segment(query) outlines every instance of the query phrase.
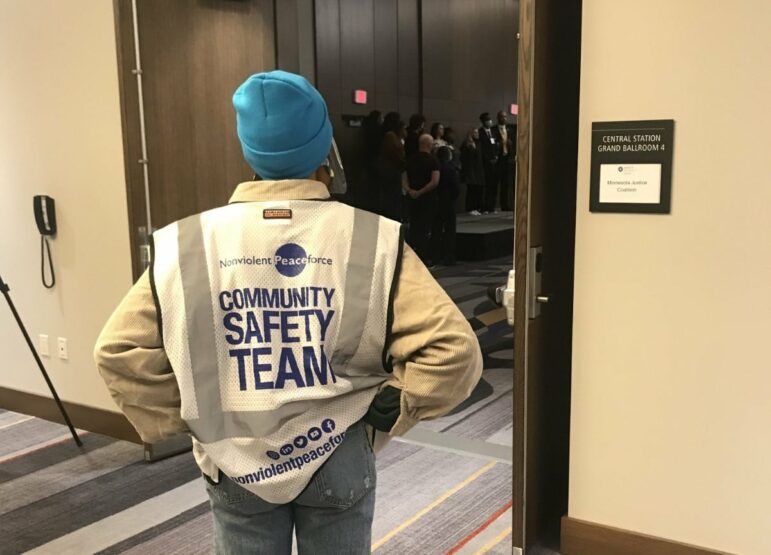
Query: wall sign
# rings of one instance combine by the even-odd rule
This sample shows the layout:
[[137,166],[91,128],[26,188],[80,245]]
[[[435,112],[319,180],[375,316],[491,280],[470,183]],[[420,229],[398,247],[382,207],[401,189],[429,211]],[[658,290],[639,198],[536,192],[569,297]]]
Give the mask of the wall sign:
[[363,124],[364,116],[362,115],[348,114],[342,114],[342,118],[348,127],[356,128],[360,128]]
[[592,144],[590,191],[590,210],[594,212],[669,213],[671,206],[671,182],[674,124],[674,120],[647,120],[649,121],[597,122],[592,124]]

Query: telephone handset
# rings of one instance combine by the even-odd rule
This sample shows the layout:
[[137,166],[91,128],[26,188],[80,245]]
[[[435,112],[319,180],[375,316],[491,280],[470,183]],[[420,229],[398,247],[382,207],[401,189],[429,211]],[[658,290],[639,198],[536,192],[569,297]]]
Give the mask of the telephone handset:
[[48,236],[55,235],[57,231],[55,209],[55,202],[53,198],[43,195],[38,195],[33,198],[35,220],[41,235]]
[[[53,198],[43,195],[38,195],[33,197],[33,203],[35,220],[41,236],[41,277],[44,286],[49,289],[53,288],[55,284],[55,277],[50,248],[47,237],[56,235],[57,229],[55,209],[55,202]],[[48,256],[48,262],[51,279],[50,283],[46,281],[45,270],[45,265],[46,251]]]

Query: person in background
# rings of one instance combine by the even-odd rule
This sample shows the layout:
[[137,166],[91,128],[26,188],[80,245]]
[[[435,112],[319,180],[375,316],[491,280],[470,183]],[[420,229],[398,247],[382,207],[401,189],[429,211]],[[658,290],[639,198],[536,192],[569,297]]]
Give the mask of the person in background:
[[443,146],[438,149],[436,153],[440,168],[440,175],[437,190],[437,206],[431,236],[433,262],[448,265],[455,265],[456,219],[455,204],[459,191],[459,184],[458,171],[452,163],[452,153],[449,147]]
[[446,127],[444,131],[444,139],[446,142],[446,146],[450,149],[452,156],[452,163],[455,168],[460,173],[462,164],[459,151],[456,147],[456,141],[455,130],[451,127]]
[[382,128],[384,119],[380,111],[373,109],[362,121],[362,125],[361,129],[364,142],[363,141],[364,152],[368,160],[375,160],[378,154],[383,133]]
[[[381,439],[404,434],[419,421],[443,416],[469,396],[481,376],[482,357],[476,335],[461,312],[401,238],[400,224],[331,200],[328,158],[332,143],[332,127],[323,97],[302,77],[281,70],[250,76],[233,94],[237,132],[245,159],[259,178],[239,184],[228,205],[185,218],[153,233],[152,263],[115,310],[99,336],[94,351],[95,362],[114,400],[147,444],[186,434],[193,436],[193,453],[209,496],[214,526],[214,552],[221,555],[252,553],[289,555],[295,535],[299,555],[370,554],[377,479],[373,448]],[[265,295],[320,289],[318,297],[295,297],[295,311],[280,311]],[[259,254],[276,263],[256,265],[239,262]],[[319,306],[312,317],[298,317],[296,306]],[[235,263],[223,269],[220,255]],[[342,286],[353,281],[359,289]]]
[[410,198],[410,224],[408,236],[408,242],[426,264],[429,260],[430,255],[429,236],[436,207],[436,189],[439,183],[440,174],[438,161],[432,153],[433,137],[428,134],[424,134],[419,137],[418,152],[406,161],[406,172],[403,179],[403,187],[405,192]]
[[500,151],[497,167],[498,188],[500,199],[500,206],[502,211],[511,211],[513,206],[513,197],[516,162],[516,126],[508,124],[506,111],[499,111],[497,114],[497,124],[493,129],[493,135],[498,142]]
[[401,183],[405,164],[404,139],[405,130],[403,121],[397,112],[389,112],[384,119],[383,128],[384,133],[378,157],[377,166],[380,179],[378,189],[378,214],[397,221],[402,221],[402,211],[403,199]]
[[407,128],[407,134],[405,140],[405,157],[408,160],[419,151],[418,144],[420,135],[423,133],[426,119],[422,114],[413,114],[409,120],[409,124]]
[[361,146],[362,152],[362,160],[364,168],[364,177],[362,185],[365,192],[364,198],[362,203],[364,207],[372,210],[376,209],[378,186],[380,179],[378,168],[378,158],[383,135],[382,125],[383,119],[381,112],[377,110],[373,110],[363,119],[361,128],[362,140]]
[[494,212],[496,208],[496,191],[498,183],[498,164],[500,153],[500,146],[498,141],[492,131],[493,123],[489,113],[485,112],[480,115],[480,119],[482,126],[479,130],[479,141],[483,164],[485,182],[484,201],[484,214]]
[[435,122],[431,127],[431,135],[433,139],[433,151],[436,152],[438,148],[448,145],[444,137],[445,129],[443,124],[439,122]]
[[483,203],[484,199],[485,180],[483,162],[481,148],[479,144],[479,130],[475,128],[468,131],[466,138],[461,146],[462,177],[466,185],[466,198],[465,209],[470,215],[479,216],[484,209]]

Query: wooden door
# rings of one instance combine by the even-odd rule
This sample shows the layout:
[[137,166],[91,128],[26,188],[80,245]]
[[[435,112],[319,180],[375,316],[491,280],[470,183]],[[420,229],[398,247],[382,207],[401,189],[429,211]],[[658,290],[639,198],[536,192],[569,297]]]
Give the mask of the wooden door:
[[[150,213],[153,230],[186,216],[224,204],[238,183],[250,178],[252,173],[242,156],[235,129],[235,115],[231,102],[233,92],[248,75],[275,68],[274,9],[272,0],[247,0],[236,2],[173,0],[136,0],[146,134]],[[143,170],[138,89],[135,73],[137,65],[131,0],[115,0],[115,6],[131,236],[135,278],[145,268],[139,253],[147,221],[146,199]]]
[[572,329],[572,305],[579,91],[581,0],[521,0],[520,17],[518,163],[515,252],[516,280],[515,334],[514,499],[522,499],[523,503],[514,505],[514,545],[528,550],[538,544],[558,548],[560,519],[567,511]]

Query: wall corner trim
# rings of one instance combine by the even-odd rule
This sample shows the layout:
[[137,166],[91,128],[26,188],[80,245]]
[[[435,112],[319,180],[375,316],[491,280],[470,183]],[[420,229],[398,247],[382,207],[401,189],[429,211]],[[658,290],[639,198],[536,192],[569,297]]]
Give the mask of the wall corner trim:
[[[123,414],[70,402],[62,401],[75,427],[79,429],[101,434],[118,439],[140,444],[142,443],[137,433]],[[64,422],[53,398],[0,387],[0,408],[40,418],[49,421],[63,424]]]

